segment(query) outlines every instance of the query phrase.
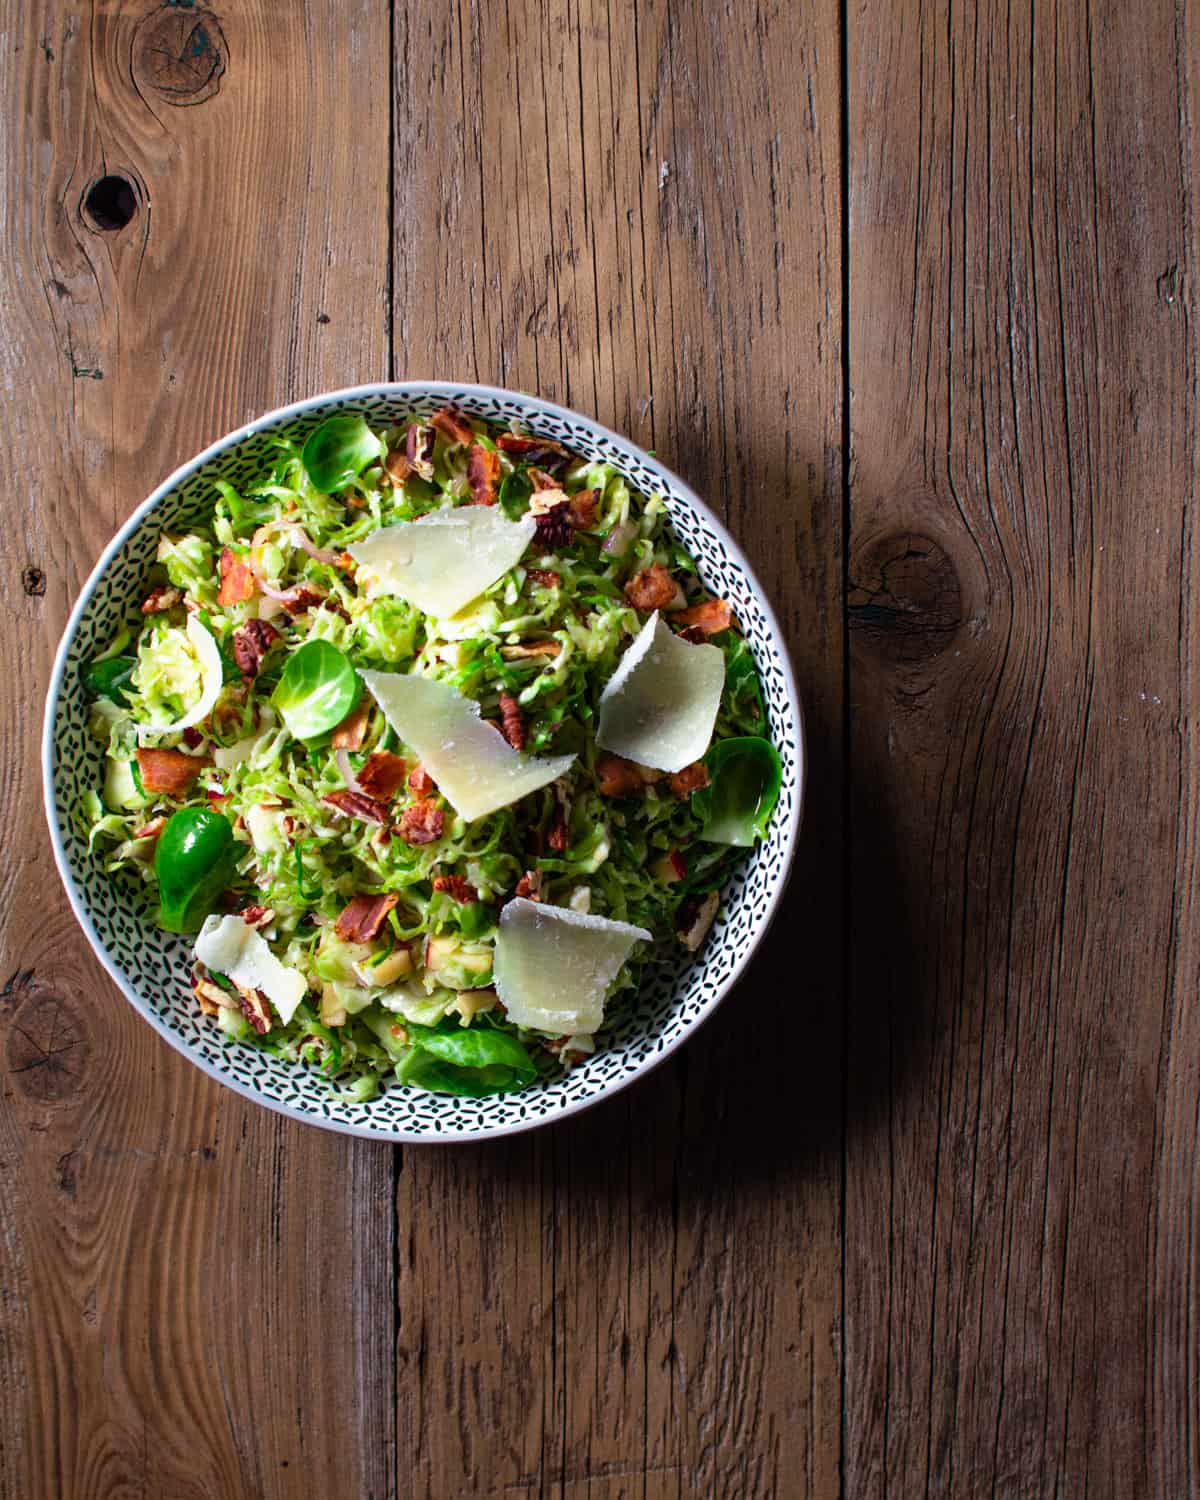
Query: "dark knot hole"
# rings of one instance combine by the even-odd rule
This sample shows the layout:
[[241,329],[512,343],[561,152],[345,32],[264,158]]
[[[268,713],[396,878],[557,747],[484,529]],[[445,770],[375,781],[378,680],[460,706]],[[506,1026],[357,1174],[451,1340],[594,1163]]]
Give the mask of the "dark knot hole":
[[85,195],[84,206],[87,216],[96,228],[110,232],[122,229],[132,220],[137,210],[137,197],[133,185],[124,177],[117,175],[106,175],[94,183]]

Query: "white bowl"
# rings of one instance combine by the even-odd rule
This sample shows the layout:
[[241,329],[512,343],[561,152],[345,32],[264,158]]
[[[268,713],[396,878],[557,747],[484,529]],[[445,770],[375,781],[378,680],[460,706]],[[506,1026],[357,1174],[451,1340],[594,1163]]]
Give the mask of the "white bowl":
[[[47,701],[43,746],[44,796],[56,860],[74,912],[99,959],[133,1006],[174,1046],[214,1078],[263,1105],[312,1124],[392,1142],[485,1139],[558,1120],[612,1094],[655,1066],[687,1038],[728,993],[763,938],[785,887],[798,835],[804,763],[801,711],[784,641],[776,619],[740,548],[694,492],[643,450],[582,415],[518,392],[484,386],[409,382],[363,386],[320,395],[275,411],[226,436],[172,474],[135,512],[103,553],[75,605],[58,652]],[[350,408],[383,426],[408,413],[428,413],[450,399],[473,414],[558,439],[584,456],[612,462],[641,492],[664,494],[675,534],[696,560],[707,588],[731,602],[758,662],[773,738],[783,761],[782,789],[768,833],[724,887],[720,915],[700,954],[689,962],[681,948],[678,974],[647,985],[602,1050],[558,1081],[512,1094],[470,1100],[393,1086],[368,1104],[341,1103],[321,1074],[240,1045],[225,1045],[217,1028],[200,1014],[190,987],[190,946],[152,924],[143,887],[105,875],[73,818],[81,792],[98,784],[102,753],[86,731],[87,706],[80,670],[111,638],[143,593],[161,531],[178,529],[210,513],[214,477],[239,485],[257,474],[271,433],[305,434],[333,411]]]

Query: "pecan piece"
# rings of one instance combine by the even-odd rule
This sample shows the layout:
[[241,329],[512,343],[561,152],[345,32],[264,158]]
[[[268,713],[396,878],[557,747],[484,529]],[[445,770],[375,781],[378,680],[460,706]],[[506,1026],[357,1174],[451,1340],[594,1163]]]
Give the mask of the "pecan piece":
[[228,547],[222,549],[220,560],[220,585],[216,602],[223,607],[249,600],[255,592],[255,577],[248,564]]
[[703,761],[697,761],[666,777],[669,787],[677,798],[682,799],[689,796],[695,791],[708,785],[710,780],[709,774]]
[[444,828],[444,812],[432,798],[424,798],[405,809],[398,824],[398,831],[402,840],[411,845],[418,846],[436,842],[442,835]]
[[328,793],[322,800],[347,816],[351,816],[361,820],[386,826],[388,822],[388,811],[384,805],[371,797],[351,790]]
[[561,583],[561,574],[553,570],[530,567],[525,570],[528,577],[536,583],[546,587],[558,587]]
[[161,586],[154,589],[142,603],[141,609],[144,614],[149,614],[167,611],[179,603],[183,597],[183,593],[179,588],[171,586]]
[[690,630],[699,630],[703,636],[715,634],[730,627],[733,619],[732,608],[728,602],[722,599],[708,599],[698,604],[674,613],[672,617],[672,623],[686,627]]
[[400,757],[389,751],[381,750],[372,753],[356,776],[360,788],[367,796],[381,803],[390,801],[404,783],[408,770],[407,763]]
[[462,412],[449,403],[431,416],[430,423],[445,436],[449,442],[467,445],[473,443],[476,433]]
[[260,990],[238,985],[236,987],[241,998],[240,1009],[255,1031],[260,1034],[266,1034],[271,1028],[271,1021],[265,998]]
[[496,438],[497,447],[505,453],[533,464],[561,464],[569,457],[567,450],[559,443],[550,439],[510,432],[501,434]]
[[414,472],[424,479],[429,480],[433,474],[433,458],[436,433],[433,426],[413,422],[407,429],[405,455]]
[[474,503],[489,506],[496,503],[496,486],[500,477],[500,465],[499,454],[478,443],[473,443],[469,449],[467,475]]
[[202,769],[211,764],[208,757],[190,756],[176,749],[160,749],[138,748],[136,754],[139,773],[145,792],[180,795],[186,792]]
[[415,466],[405,454],[396,449],[390,449],[384,461],[384,470],[388,480],[395,486],[402,485],[415,471]]
[[625,585],[624,592],[627,601],[635,608],[642,611],[651,611],[664,608],[675,600],[679,586],[665,567],[657,563],[636,573]]
[[437,790],[435,781],[422,765],[417,765],[408,776],[408,786],[418,797],[425,798]]
[[355,895],[339,916],[335,925],[335,932],[338,938],[347,942],[366,942],[374,940],[378,935],[389,913],[398,904],[399,896],[395,892],[377,895],[361,894]]
[[536,516],[536,529],[535,540],[540,547],[552,551],[569,544],[572,536],[572,529],[569,516],[569,502],[564,499],[553,506],[544,513]]
[[523,750],[525,745],[525,731],[522,711],[516,698],[507,693],[500,693],[499,704],[501,715],[501,731],[508,742],[513,748],[519,751]]
[[432,881],[432,887],[435,892],[445,892],[456,902],[467,904],[478,900],[478,892],[463,875],[452,874],[435,876]]
[[595,489],[586,489],[569,497],[569,519],[573,529],[584,529],[593,525],[597,518],[599,503],[599,491]]
[[207,1017],[216,1017],[222,1008],[235,1008],[236,1003],[231,996],[221,989],[216,983],[205,977],[198,977],[194,979],[193,989],[201,1011]]
[[520,878],[515,889],[515,896],[535,901],[540,900],[544,876],[542,871],[527,871]]
[[303,614],[324,602],[327,596],[324,591],[302,583],[289,589],[279,597],[279,602],[284,610],[293,617]]
[[561,648],[560,643],[551,639],[532,642],[507,645],[500,648],[502,657],[506,660],[517,660],[557,656]]
[[248,621],[233,632],[233,653],[238,667],[244,679],[252,681],[258,674],[263,660],[273,644],[280,638],[277,629],[267,621],[255,618]]

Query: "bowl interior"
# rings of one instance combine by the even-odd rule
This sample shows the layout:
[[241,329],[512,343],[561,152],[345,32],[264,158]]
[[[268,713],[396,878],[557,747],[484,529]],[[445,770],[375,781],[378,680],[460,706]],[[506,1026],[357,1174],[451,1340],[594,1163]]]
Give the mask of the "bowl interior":
[[[321,1125],[386,1140],[475,1138],[519,1129],[564,1115],[619,1087],[663,1057],[713,1008],[745,964],[764,931],[788,871],[798,825],[802,762],[799,710],[785,650],[769,608],[737,547],[682,482],[636,448],[581,417],[529,397],[486,388],[422,383],[342,392],[278,412],[234,434],[174,475],[127,524],[93,574],[64,637],[48,708],[46,758],[48,810],[64,882],[88,938],[127,997],[168,1039],[207,1072],[261,1102]],[[343,1103],[322,1076],[244,1047],[224,1045],[216,1028],[200,1015],[189,985],[190,950],[185,941],[159,931],[148,918],[148,901],[140,884],[108,877],[90,854],[73,817],[80,795],[100,781],[101,751],[88,734],[80,670],[110,640],[134,602],[144,595],[160,532],[181,529],[208,514],[215,477],[239,486],[256,476],[275,433],[302,437],[335,409],[353,409],[379,425],[434,410],[450,396],[471,414],[507,423],[514,419],[535,433],[559,439],[582,455],[611,462],[640,490],[665,494],[674,532],[697,560],[706,587],[733,603],[762,675],[772,734],[783,760],[783,786],[768,835],[724,887],[721,916],[698,958],[647,984],[602,1051],[557,1082],[509,1096],[465,1099],[394,1088],[368,1104]]]

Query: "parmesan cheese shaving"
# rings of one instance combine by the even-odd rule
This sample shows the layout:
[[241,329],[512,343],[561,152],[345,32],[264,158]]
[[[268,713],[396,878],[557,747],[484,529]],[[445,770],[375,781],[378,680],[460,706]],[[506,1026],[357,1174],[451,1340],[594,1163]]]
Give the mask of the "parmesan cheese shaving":
[[198,936],[194,950],[196,958],[210,970],[224,975],[240,987],[262,991],[272,1003],[284,1024],[290,1023],[307,990],[307,983],[303,974],[285,965],[274,955],[265,939],[239,915],[228,915],[223,917],[211,916],[207,918]]

